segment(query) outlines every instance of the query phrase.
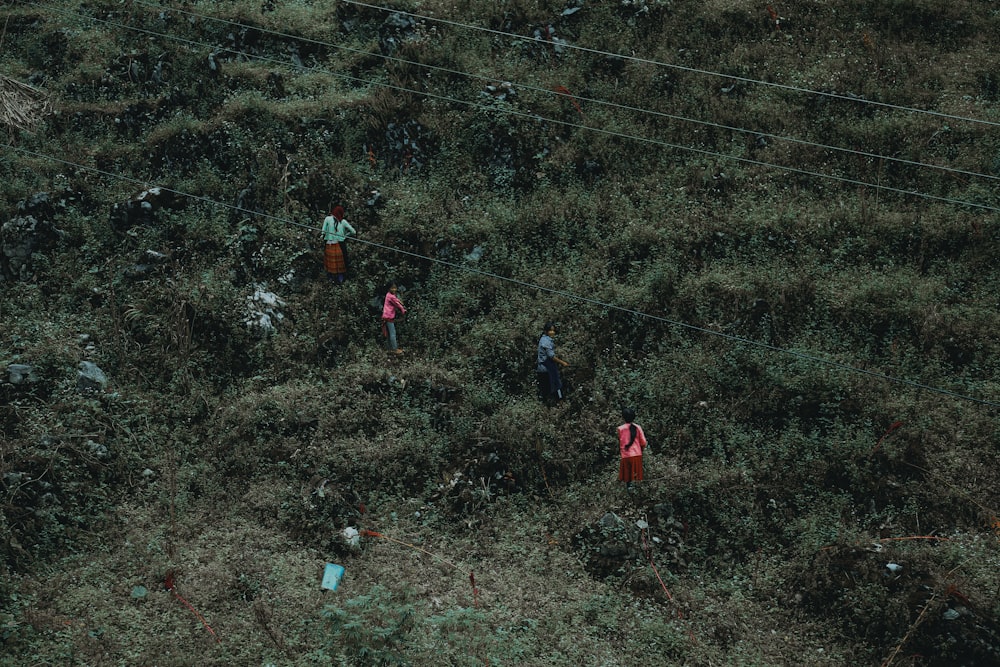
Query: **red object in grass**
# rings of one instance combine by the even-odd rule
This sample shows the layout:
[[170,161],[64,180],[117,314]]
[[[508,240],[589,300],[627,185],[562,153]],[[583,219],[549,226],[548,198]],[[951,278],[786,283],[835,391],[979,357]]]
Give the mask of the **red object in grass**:
[[556,85],[552,90],[559,94],[567,96],[582,118],[585,117],[581,107],[576,99],[568,88],[562,85]]
[[891,434],[897,429],[903,425],[903,421],[894,421],[889,427],[876,444],[871,453],[874,454],[878,449],[882,442]]
[[171,591],[176,598],[181,602],[201,621],[203,625],[215,639],[217,643],[221,643],[220,639],[204,618],[192,605],[175,590],[175,579],[173,570],[168,570],[165,576],[164,585],[167,591]]
[[780,31],[780,17],[778,13],[771,5],[767,5],[766,8],[773,23],[776,31]]
[[971,603],[968,597],[959,591],[957,587],[953,584],[949,584],[946,591],[946,595],[957,600],[966,606],[971,606]]

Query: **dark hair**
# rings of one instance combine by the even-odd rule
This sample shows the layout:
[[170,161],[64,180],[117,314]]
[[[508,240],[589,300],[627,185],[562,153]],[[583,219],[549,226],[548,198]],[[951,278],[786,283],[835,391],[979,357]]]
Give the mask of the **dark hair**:
[[622,416],[625,422],[629,424],[630,435],[630,439],[626,447],[631,447],[637,436],[638,431],[637,427],[633,422],[635,418],[635,411],[631,408],[626,407],[622,409]]
[[542,335],[549,333],[547,332],[555,329],[555,324],[551,321],[546,321],[543,326]]
[[385,291],[387,292],[391,290],[393,286],[398,286],[396,281],[395,280],[391,280],[386,283],[385,287]]

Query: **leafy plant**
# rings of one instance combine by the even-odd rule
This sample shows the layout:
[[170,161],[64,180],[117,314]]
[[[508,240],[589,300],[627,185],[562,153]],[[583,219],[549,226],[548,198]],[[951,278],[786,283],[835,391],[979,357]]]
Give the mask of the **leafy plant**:
[[383,665],[408,664],[404,650],[407,637],[413,629],[414,609],[411,604],[393,598],[393,593],[381,586],[376,586],[367,594],[348,599],[342,606],[328,605],[320,612],[325,627],[327,647],[332,653],[344,656],[350,665]]

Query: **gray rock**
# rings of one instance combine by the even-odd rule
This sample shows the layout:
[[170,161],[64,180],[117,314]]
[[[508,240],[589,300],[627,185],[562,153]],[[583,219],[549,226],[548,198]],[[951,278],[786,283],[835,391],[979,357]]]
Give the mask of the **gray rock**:
[[105,374],[94,362],[82,361],[79,366],[78,387],[79,391],[103,391],[107,388],[108,380]]
[[157,211],[162,208],[170,208],[176,206],[176,198],[174,192],[160,187],[152,187],[140,193],[128,201],[115,204],[110,211],[109,218],[112,228],[119,233],[124,233],[138,225],[148,225],[153,222]]
[[247,308],[244,322],[252,329],[256,329],[265,336],[274,335],[277,331],[277,326],[285,318],[281,308],[285,306],[285,302],[275,294],[266,290],[263,285],[257,285],[252,296],[247,297]]
[[35,374],[32,366],[25,364],[11,364],[7,366],[8,376],[8,383],[15,385],[22,385],[37,382],[38,378]]
[[653,507],[654,514],[662,521],[666,522],[672,518],[674,511],[672,505],[667,502],[663,503],[659,503]]
[[406,30],[411,28],[417,24],[411,16],[401,13],[393,13],[388,16],[384,22],[385,26],[398,29]]
[[92,455],[101,460],[105,460],[110,457],[110,453],[108,449],[105,445],[96,442],[92,440],[89,440],[85,443]]
[[48,192],[39,192],[19,202],[17,208],[20,215],[30,215],[40,219],[50,219],[56,209]]
[[30,215],[10,219],[0,227],[0,268],[6,277],[17,280],[29,279],[32,275],[31,266],[32,256],[37,252],[41,252],[53,248],[62,234],[49,222],[37,219]]
[[598,522],[601,529],[606,532],[624,526],[624,522],[619,516],[612,512],[607,512]]

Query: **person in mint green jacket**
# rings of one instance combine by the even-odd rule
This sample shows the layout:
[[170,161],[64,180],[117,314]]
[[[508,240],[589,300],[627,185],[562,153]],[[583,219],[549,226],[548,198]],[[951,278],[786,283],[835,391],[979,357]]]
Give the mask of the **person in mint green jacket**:
[[347,238],[356,234],[356,229],[345,219],[345,209],[338,205],[332,209],[330,215],[325,218],[322,228],[322,232],[325,243],[324,266],[331,280],[335,280],[338,284],[343,283],[346,278],[347,268],[347,260],[345,244]]

